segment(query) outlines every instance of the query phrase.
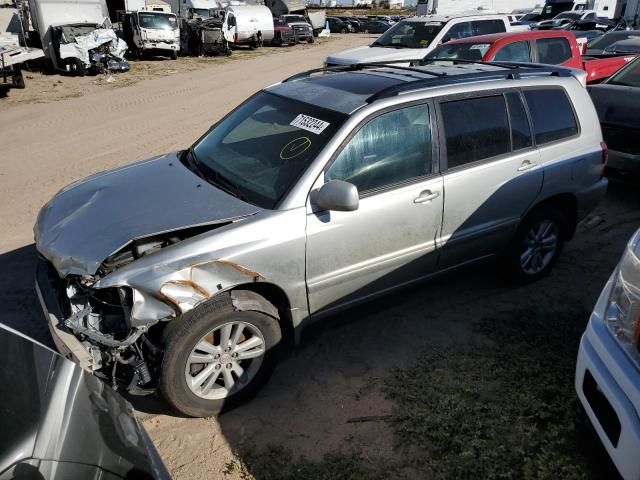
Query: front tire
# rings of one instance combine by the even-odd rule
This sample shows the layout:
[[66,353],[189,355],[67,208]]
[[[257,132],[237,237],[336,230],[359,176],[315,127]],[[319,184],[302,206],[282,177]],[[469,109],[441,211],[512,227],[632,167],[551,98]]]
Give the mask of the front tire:
[[536,209],[525,218],[510,243],[503,258],[506,275],[519,284],[527,284],[538,280],[549,274],[556,262],[563,248],[566,235],[566,220],[561,210],[550,206]]
[[234,310],[229,295],[223,295],[189,312],[169,323],[163,336],[165,349],[160,376],[160,391],[167,401],[178,411],[191,417],[206,417],[234,408],[253,397],[269,378],[274,368],[277,351],[282,336],[277,319],[260,312]]

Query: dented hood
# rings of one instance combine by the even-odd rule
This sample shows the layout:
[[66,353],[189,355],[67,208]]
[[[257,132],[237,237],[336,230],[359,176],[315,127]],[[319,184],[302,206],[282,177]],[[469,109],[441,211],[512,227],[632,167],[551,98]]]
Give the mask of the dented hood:
[[51,261],[61,276],[70,274],[93,275],[105,259],[134,240],[194,226],[221,223],[256,213],[260,208],[244,202],[209,184],[185,167],[174,153],[95,175],[64,188],[42,208],[34,228],[36,247],[41,254]]

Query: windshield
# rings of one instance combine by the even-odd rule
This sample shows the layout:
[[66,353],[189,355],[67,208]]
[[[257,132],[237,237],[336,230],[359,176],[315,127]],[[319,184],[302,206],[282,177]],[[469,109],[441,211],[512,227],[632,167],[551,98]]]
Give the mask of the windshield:
[[375,41],[371,46],[375,46],[395,48],[427,48],[432,42],[436,36],[443,28],[446,23],[440,22],[429,22],[401,21],[395,24]]
[[532,13],[530,14],[526,14],[519,20],[524,22],[529,21],[537,21],[540,19],[541,15],[536,13]]
[[566,12],[560,14],[555,17],[555,19],[573,19],[577,20],[581,18],[582,14],[583,13],[578,13]]
[[77,37],[82,37],[90,34],[97,29],[100,28],[97,24],[83,24],[79,25],[65,25],[61,27],[60,44],[66,44],[73,43]]
[[192,150],[191,158],[197,172],[210,183],[215,184],[244,200],[264,208],[273,208],[330,139],[345,119],[345,115],[261,91],[225,118],[201,139]]
[[632,34],[628,32],[617,32],[615,33],[611,33],[605,34],[599,37],[594,39],[587,44],[587,48],[592,49],[598,49],[603,50],[611,45],[616,42],[632,38],[640,38],[638,34]]
[[290,15],[285,17],[285,21],[293,23],[294,22],[301,22],[306,23],[306,19],[304,17],[296,15]]
[[194,8],[193,10],[193,14],[194,16],[198,16],[204,18],[209,18],[210,14],[209,9],[205,8]]
[[151,29],[174,30],[177,28],[177,22],[176,17],[172,14],[164,14],[152,12],[139,12],[138,15],[140,27]]
[[462,44],[441,45],[427,55],[425,59],[459,59],[473,61],[482,61],[485,55],[492,45],[489,43],[466,43]]
[[640,58],[638,58],[632,62],[610,78],[610,79],[607,83],[616,85],[620,85],[636,87],[640,87]]

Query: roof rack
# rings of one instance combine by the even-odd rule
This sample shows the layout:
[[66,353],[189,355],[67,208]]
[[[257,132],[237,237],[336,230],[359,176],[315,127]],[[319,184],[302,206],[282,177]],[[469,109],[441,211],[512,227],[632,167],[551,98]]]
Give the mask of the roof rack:
[[331,72],[350,72],[383,67],[388,67],[398,70],[429,75],[434,78],[424,78],[400,83],[383,89],[367,98],[365,102],[370,103],[376,100],[393,96],[410,91],[428,87],[463,82],[467,80],[496,79],[515,80],[526,74],[533,75],[545,74],[549,76],[568,77],[572,76],[571,70],[566,68],[540,64],[513,62],[487,62],[457,59],[429,59],[424,61],[431,63],[442,61],[492,66],[505,69],[505,71],[488,70],[471,72],[452,75],[447,73],[430,71],[422,66],[400,66],[395,64],[420,63],[424,59],[407,59],[382,62],[373,62],[327,67],[314,69],[294,75],[285,79],[283,83],[305,79],[316,73]]
[[298,80],[309,77],[316,73],[331,72],[342,72],[359,71],[367,69],[373,69],[381,67],[390,66],[396,69],[410,71],[419,72],[425,74],[430,74],[434,76],[443,76],[444,74],[433,72],[429,72],[424,69],[397,65],[398,64],[410,64],[422,61],[422,57],[418,59],[395,60],[383,62],[368,62],[353,64],[340,65],[313,69],[293,75],[283,80],[282,83]]
[[497,71],[493,70],[469,72],[456,75],[447,75],[443,77],[433,78],[427,78],[396,84],[381,90],[367,98],[365,102],[370,103],[383,98],[387,98],[411,91],[434,86],[440,86],[455,83],[461,83],[468,80],[491,80],[495,79],[512,80],[522,79],[522,75],[532,75],[547,74],[548,76],[567,77],[573,76],[569,69],[539,64],[522,64],[514,62],[475,62],[472,61],[463,63],[474,63],[502,67],[508,71]]

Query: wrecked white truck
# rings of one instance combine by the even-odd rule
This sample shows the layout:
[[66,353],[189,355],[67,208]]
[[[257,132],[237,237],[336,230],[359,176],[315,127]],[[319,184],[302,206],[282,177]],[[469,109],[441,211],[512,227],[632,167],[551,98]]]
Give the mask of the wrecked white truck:
[[129,71],[129,65],[124,56],[127,49],[126,42],[118,37],[111,26],[105,0],[87,0],[83,2],[68,0],[29,0],[29,10],[33,27],[39,36],[46,60],[54,70],[76,75],[91,73]]

